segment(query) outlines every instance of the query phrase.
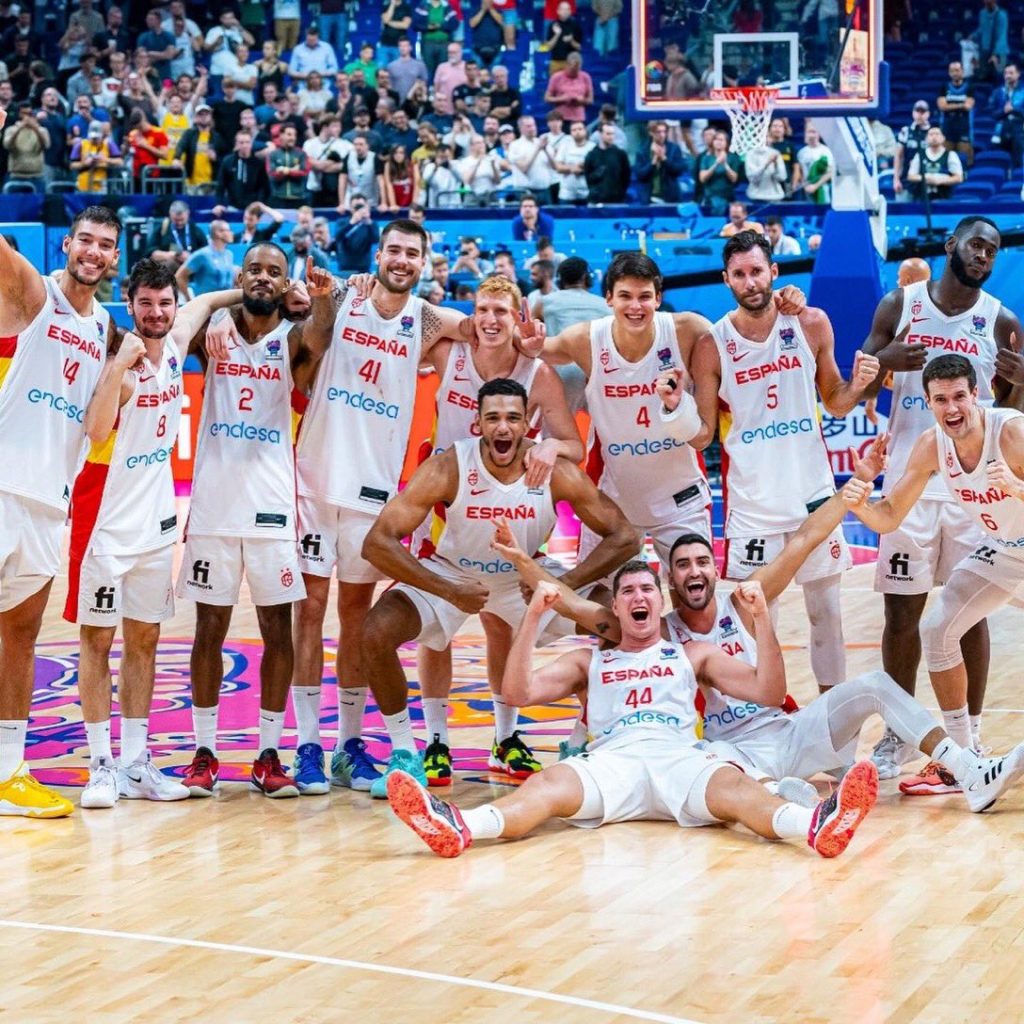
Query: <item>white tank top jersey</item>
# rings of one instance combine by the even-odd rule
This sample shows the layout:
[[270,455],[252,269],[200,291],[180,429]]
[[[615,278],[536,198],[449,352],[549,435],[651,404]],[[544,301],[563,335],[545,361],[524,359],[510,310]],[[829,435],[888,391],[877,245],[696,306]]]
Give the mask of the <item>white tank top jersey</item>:
[[157,367],[144,358],[142,368],[130,371],[135,388],[130,398],[120,409],[112,432],[105,441],[92,444],[72,491],[71,528],[72,553],[79,559],[90,551],[96,554],[141,554],[176,543],[177,536],[174,486],[170,458],[178,433],[183,397],[183,380],[177,345],[166,337]]
[[1007,494],[999,488],[989,484],[986,477],[986,467],[994,461],[1005,460],[1001,452],[999,440],[1005,423],[1024,415],[1014,409],[990,408],[984,411],[984,440],[981,458],[975,470],[969,473],[964,470],[957,455],[953,441],[945,435],[937,424],[934,428],[938,442],[938,453],[941,479],[960,505],[1003,552],[1017,558],[1024,559],[1024,500]]
[[[765,724],[786,717],[783,708],[760,705],[751,701],[741,701],[709,688],[702,692],[698,705],[703,715],[703,734],[705,740],[733,740],[749,733]],[[666,618],[670,636],[674,643],[683,644],[691,640],[708,642],[717,646],[752,667],[756,666],[756,640],[745,628],[733,605],[729,593],[715,592],[716,616],[714,629],[706,634],[696,633],[684,624],[677,611],[671,612]]]
[[[918,282],[903,289],[903,310],[896,332],[897,336],[909,325],[906,343],[927,345],[927,360],[946,354],[959,354],[970,360],[977,372],[979,405],[990,406],[995,402],[992,387],[997,349],[993,331],[1002,303],[982,290],[974,307],[954,317],[945,316],[931,301],[926,282]],[[921,435],[935,425],[934,417],[926,404],[921,371],[894,373],[889,428],[888,464],[883,483],[883,494],[888,494],[905,472],[912,448]],[[949,496],[941,480],[935,477],[927,484],[923,497],[947,501]]]
[[344,297],[336,322],[331,346],[322,359],[299,432],[297,463],[300,494],[328,504],[376,514],[397,491],[410,434],[422,344],[422,312],[425,301],[410,295],[403,309],[388,321],[378,315],[371,301],[362,301],[351,289]]
[[694,671],[682,646],[660,639],[641,652],[624,652],[618,649],[593,650],[589,667],[586,706],[589,750],[599,749],[603,745],[633,744],[648,739],[671,739],[690,746],[700,740],[700,720],[695,705],[699,692]]
[[458,461],[459,483],[455,499],[447,509],[435,556],[465,572],[491,580],[516,579],[515,566],[497,554],[490,546],[497,516],[506,518],[521,550],[533,553],[547,540],[556,523],[557,517],[550,486],[527,488],[524,476],[506,485],[495,479],[485,467],[479,439],[469,438],[455,442],[454,447]]
[[40,312],[19,335],[0,338],[0,490],[35,500],[66,513],[71,494],[71,484],[80,465],[85,441],[84,416],[106,360],[109,314],[95,299],[91,313],[81,316],[73,309],[54,278],[43,276],[46,295]]
[[712,329],[721,365],[719,432],[723,449],[723,500],[726,512],[725,537],[738,537],[779,534],[797,529],[816,505],[835,493],[834,479],[820,425],[815,381],[816,360],[797,317],[779,315],[769,338],[761,344],[740,336],[727,313]]
[[[431,452],[438,454],[457,441],[472,436],[479,437],[479,431],[475,425],[478,392],[485,382],[474,365],[469,344],[465,342],[457,342],[452,345],[446,369],[436,394],[436,415]],[[529,358],[519,354],[508,379],[515,380],[523,386],[529,396],[541,360]]]
[[293,324],[283,320],[276,328],[254,344],[243,343],[232,348],[226,361],[211,361],[206,372],[202,416],[198,436],[191,506],[185,532],[191,535],[296,538],[295,481],[291,402],[292,383],[288,339]]
[[662,426],[658,413],[662,403],[654,388],[659,374],[666,369],[684,366],[671,313],[655,313],[655,340],[647,354],[637,362],[628,362],[619,353],[612,339],[613,316],[592,321],[590,328],[591,370],[586,392],[592,425],[590,460],[594,452],[594,435],[599,440],[603,469],[598,486],[620,506],[629,521],[636,526],[653,526],[673,522],[682,509],[702,508],[710,503],[710,491],[694,448],[669,436]]

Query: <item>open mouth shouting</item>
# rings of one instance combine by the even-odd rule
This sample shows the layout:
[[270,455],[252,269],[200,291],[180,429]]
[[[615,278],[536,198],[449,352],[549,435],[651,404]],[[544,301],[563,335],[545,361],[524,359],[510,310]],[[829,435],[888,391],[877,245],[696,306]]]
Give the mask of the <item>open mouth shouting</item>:
[[704,601],[708,592],[708,586],[706,580],[700,577],[686,581],[684,588],[684,596],[688,603],[692,605],[701,605]]
[[514,442],[512,438],[494,438],[490,444],[496,456],[505,457],[512,453]]
[[636,607],[630,610],[630,616],[633,622],[639,625],[647,624],[650,620],[651,614],[649,607]]

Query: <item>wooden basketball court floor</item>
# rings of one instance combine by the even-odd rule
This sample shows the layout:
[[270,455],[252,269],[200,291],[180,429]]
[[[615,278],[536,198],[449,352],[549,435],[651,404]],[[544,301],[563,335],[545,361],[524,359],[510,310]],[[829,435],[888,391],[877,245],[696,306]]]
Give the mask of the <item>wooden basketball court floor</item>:
[[[985,815],[971,815],[959,796],[909,799],[884,782],[878,805],[845,857],[824,862],[799,843],[767,843],[725,828],[682,830],[668,823],[635,823],[582,832],[555,822],[519,843],[482,843],[454,862],[437,859],[377,800],[342,789],[325,796],[270,802],[244,785],[256,741],[258,632],[247,596],[234,619],[221,708],[221,756],[226,782],[217,798],[166,805],[130,802],[48,823],[2,818],[0,1018],[18,1021],[417,1022],[593,1022],[638,1020],[676,1022],[1016,1022],[1024,1018],[1024,786]],[[59,618],[67,580],[56,581],[40,646],[30,757],[39,775],[75,800],[87,774],[87,752],[75,690],[77,632]],[[459,774],[453,796],[468,806],[493,799],[505,790],[485,769],[490,733],[481,630],[474,620],[457,642],[452,738]],[[181,766],[189,759],[188,658],[193,608],[183,601],[161,644],[152,732],[161,767]],[[1024,738],[1024,702],[1016,659],[1022,621],[1016,609],[995,616],[986,739],[999,751]],[[860,565],[846,575],[844,605],[850,675],[878,666],[882,606],[870,589],[872,566]],[[795,589],[784,596],[781,623],[792,691],[802,703],[813,697],[801,595]],[[529,710],[524,728],[547,763],[572,722],[569,705]],[[373,751],[386,756],[380,717],[371,710],[366,727]],[[325,734],[334,729],[334,686],[324,686]],[[868,750],[882,728],[877,720],[865,727],[861,745]],[[934,705],[923,670],[918,689]]]

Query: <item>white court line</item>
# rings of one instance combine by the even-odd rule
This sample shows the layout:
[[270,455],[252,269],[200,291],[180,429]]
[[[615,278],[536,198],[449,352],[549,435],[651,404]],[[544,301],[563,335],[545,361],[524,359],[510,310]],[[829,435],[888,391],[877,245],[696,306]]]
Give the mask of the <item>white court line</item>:
[[477,989],[595,1010],[639,1020],[658,1022],[662,1024],[700,1024],[696,1021],[604,1002],[511,985],[407,968],[265,948],[130,932],[71,926],[64,926],[0,919],[0,927],[130,940],[179,947],[193,948],[268,958],[275,958],[412,978]]

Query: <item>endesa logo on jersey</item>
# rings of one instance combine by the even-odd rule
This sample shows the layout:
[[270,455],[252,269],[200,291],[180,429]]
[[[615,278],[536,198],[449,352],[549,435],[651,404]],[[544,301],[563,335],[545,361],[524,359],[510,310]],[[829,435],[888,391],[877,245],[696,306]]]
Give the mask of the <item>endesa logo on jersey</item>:
[[657,664],[642,668],[628,668],[607,670],[601,672],[601,684],[631,683],[660,678],[671,678],[675,676],[675,671],[671,665],[664,665]]
[[661,440],[644,438],[641,442],[610,443],[604,450],[606,455],[614,457],[623,455],[634,456],[658,454],[669,451],[675,448],[686,448],[687,444],[671,437]]
[[498,559],[494,559],[490,561],[484,561],[461,557],[458,562],[459,567],[475,573],[488,575],[508,573],[514,571],[515,567],[513,563]]
[[86,339],[67,329],[51,324],[47,330],[46,336],[51,339],[75,349],[81,353],[97,361],[102,361],[106,354],[105,347],[97,342]]
[[739,438],[743,444],[750,444],[759,441],[768,441],[783,437],[806,433],[814,433],[817,428],[814,420],[808,416],[800,419],[784,420],[774,420],[764,426],[742,431]]
[[341,333],[341,340],[362,346],[376,349],[383,353],[403,358],[408,358],[408,346],[403,342],[393,339],[383,339],[369,332],[346,326]]
[[499,518],[503,518],[513,521],[521,521],[536,520],[537,512],[534,507],[525,505],[509,507],[481,506],[468,505],[465,510],[466,518],[474,520],[491,520]]
[[254,441],[258,443],[281,444],[282,432],[274,428],[256,427],[243,421],[234,423],[216,422],[210,424],[209,431],[210,435],[216,437],[225,437],[234,440]]
[[84,422],[84,409],[67,401],[63,396],[33,388],[28,393],[28,401],[33,404],[40,404],[46,406],[51,410],[67,418],[80,424]]
[[921,334],[911,334],[907,335],[906,340],[907,344],[922,344],[929,348],[937,349],[951,353],[978,356],[980,352],[977,342],[964,338],[949,338],[937,335]]
[[223,376],[245,378],[260,381],[278,381],[282,380],[280,368],[265,366],[254,366],[245,363],[223,362],[217,362],[214,374]]
[[760,380],[770,376],[791,370],[801,369],[803,365],[798,355],[788,356],[780,355],[777,361],[772,361],[746,368],[735,373],[735,380],[738,385],[742,385]]
[[156,449],[146,454],[129,456],[125,462],[126,468],[130,470],[140,467],[147,467],[156,464],[161,464],[167,462],[170,458],[173,449],[173,445]]
[[705,712],[704,717],[705,732],[710,733],[715,727],[722,728],[737,724],[744,720],[755,716],[765,709],[761,705],[751,702],[735,703],[728,705],[725,710],[720,713],[711,713]]
[[399,417],[399,406],[393,403],[389,404],[381,400],[373,398],[362,392],[351,392],[343,388],[332,387],[327,388],[327,400],[332,401],[338,401],[358,411],[395,420]]

